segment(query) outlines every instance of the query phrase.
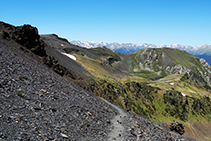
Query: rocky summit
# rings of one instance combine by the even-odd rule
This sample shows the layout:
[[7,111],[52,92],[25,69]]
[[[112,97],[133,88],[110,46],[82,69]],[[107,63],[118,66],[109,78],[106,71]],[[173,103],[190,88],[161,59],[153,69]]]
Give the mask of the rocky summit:
[[[40,39],[37,30],[29,25],[19,27],[15,27],[1,22],[0,27],[0,62],[1,66],[0,73],[0,141],[20,141],[27,140],[36,141],[41,140],[45,141],[50,140],[61,141],[66,140],[71,141],[112,140],[126,141],[137,140],[149,140],[153,141],[162,140],[195,140],[170,131],[158,125],[151,121],[124,109],[112,104],[104,99],[96,96],[86,91],[79,86],[71,79],[64,78],[65,74],[73,74],[72,78],[77,78],[76,75],[67,68],[63,70],[64,73],[59,73],[60,64],[56,61],[52,64],[50,60],[55,60],[47,55],[44,49],[45,45]],[[46,61],[46,57],[50,58],[47,64]],[[57,73],[54,68],[59,71]]]

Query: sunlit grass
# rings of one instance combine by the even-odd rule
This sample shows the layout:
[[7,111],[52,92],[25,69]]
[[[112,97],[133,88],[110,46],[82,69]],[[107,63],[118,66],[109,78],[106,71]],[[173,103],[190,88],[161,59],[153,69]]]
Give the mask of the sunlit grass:
[[[154,78],[156,74],[153,73],[148,71],[141,71],[138,73],[134,73],[130,76],[124,76],[121,78],[114,74],[111,75],[106,69],[102,67],[102,63],[100,60],[96,60],[89,58],[83,56],[75,55],[77,58],[77,62],[78,62],[95,77],[93,78],[97,82],[102,81],[100,80],[105,80],[109,83],[110,83],[114,86],[118,86],[116,85],[120,83],[125,86],[125,83],[130,82],[136,82],[149,85],[153,87],[157,87],[160,88],[155,99],[154,103],[153,103],[156,108],[155,114],[151,115],[150,121],[151,120],[152,120],[156,122],[164,122],[169,123],[173,121],[173,120],[177,120],[181,122],[185,125],[187,126],[191,126],[190,122],[197,121],[202,123],[210,119],[206,116],[208,115],[200,116],[202,115],[198,116],[192,115],[190,112],[188,115],[188,121],[182,121],[178,118],[176,118],[167,113],[165,115],[165,106],[166,106],[163,101],[163,94],[168,90],[175,90],[185,94],[186,95],[191,97],[198,98],[204,95],[211,96],[211,93],[206,90],[205,88],[201,87],[198,85],[193,81],[187,82],[189,81],[180,81],[181,77],[185,74],[176,74],[170,75],[158,80],[153,81],[148,79],[152,74],[152,78]],[[133,110],[137,110],[136,111],[140,108],[144,109],[142,110],[147,110],[147,108],[142,102],[139,98],[132,98],[137,96],[130,92],[126,94],[128,98],[129,96],[129,99],[133,100],[133,105],[131,111],[136,112]],[[124,94],[122,97],[120,94],[114,102],[114,104],[115,104],[125,109],[126,109],[125,105],[124,104]],[[170,85],[170,83],[174,83],[174,85]]]

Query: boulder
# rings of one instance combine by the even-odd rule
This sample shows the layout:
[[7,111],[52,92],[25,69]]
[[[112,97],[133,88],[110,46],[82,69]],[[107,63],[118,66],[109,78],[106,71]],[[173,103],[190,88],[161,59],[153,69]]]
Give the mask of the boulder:
[[46,56],[46,54],[44,48],[44,43],[40,41],[40,37],[38,33],[38,31],[36,27],[32,27],[31,25],[23,25],[25,26],[16,27],[16,28],[11,34],[13,40],[14,40],[23,46],[24,46],[29,49],[34,53],[40,56]]
[[180,134],[181,135],[183,135],[185,132],[183,124],[175,120],[169,124],[169,129],[172,131],[174,131]]

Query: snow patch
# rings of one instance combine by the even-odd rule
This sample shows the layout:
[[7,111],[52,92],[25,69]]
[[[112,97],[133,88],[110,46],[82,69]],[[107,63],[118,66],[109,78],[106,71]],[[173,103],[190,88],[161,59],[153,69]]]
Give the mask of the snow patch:
[[186,95],[184,93],[180,93],[185,97]]
[[61,44],[62,47],[65,45]]
[[77,60],[76,57],[70,54],[64,53],[61,54],[65,55],[73,60],[77,61],[75,60]]
[[174,85],[174,83],[169,83],[170,85]]

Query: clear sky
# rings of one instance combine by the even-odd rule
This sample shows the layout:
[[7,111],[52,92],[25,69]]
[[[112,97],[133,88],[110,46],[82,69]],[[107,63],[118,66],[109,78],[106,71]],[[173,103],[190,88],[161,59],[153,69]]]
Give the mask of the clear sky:
[[200,46],[207,44],[211,45],[211,0],[0,0],[0,20],[18,26],[16,25],[30,24],[38,28],[40,34],[49,34],[54,33],[71,41],[73,40],[88,41],[106,42],[110,43],[114,42],[123,43],[136,43],[140,44],[144,43],[160,45],[166,44],[167,45],[178,43],[183,45]]

